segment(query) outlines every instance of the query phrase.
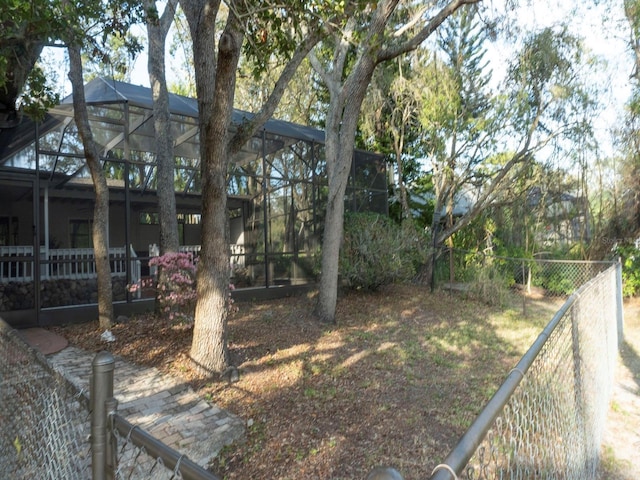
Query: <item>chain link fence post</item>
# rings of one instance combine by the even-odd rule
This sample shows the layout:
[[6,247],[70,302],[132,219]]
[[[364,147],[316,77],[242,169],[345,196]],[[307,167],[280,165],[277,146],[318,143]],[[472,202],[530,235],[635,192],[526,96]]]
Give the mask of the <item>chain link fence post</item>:
[[622,262],[620,257],[618,257],[616,265],[616,289],[619,294],[616,299],[617,305],[617,332],[618,348],[622,345],[624,341],[624,325],[623,302],[622,269]]
[[91,423],[92,478],[92,480],[113,480],[113,471],[107,473],[106,469],[107,465],[112,463],[112,459],[107,457],[113,455],[112,449],[108,447],[108,417],[109,413],[107,403],[113,396],[113,390],[115,359],[111,353],[104,351],[97,354],[94,358],[92,364],[91,390],[90,395]]

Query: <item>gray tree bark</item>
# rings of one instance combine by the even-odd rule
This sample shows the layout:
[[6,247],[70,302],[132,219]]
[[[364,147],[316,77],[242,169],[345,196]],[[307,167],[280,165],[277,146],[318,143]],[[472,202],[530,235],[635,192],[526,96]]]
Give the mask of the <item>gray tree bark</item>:
[[229,240],[226,179],[229,151],[229,128],[232,113],[236,71],[243,38],[231,16],[228,21],[215,52],[215,19],[219,2],[213,7],[202,2],[189,0],[181,3],[189,24],[194,45],[195,72],[199,111],[200,145],[202,186],[202,218],[201,249],[197,275],[197,300],[194,329],[190,356],[198,373],[208,376],[222,371],[228,366],[227,329],[229,286],[230,275],[229,266]]
[[178,0],[171,0],[166,4],[163,14],[158,17],[154,0],[145,0],[145,7],[147,14],[146,21],[148,37],[148,70],[153,100],[154,126],[156,145],[157,183],[157,193],[159,201],[160,241],[160,254],[178,251],[179,245],[175,195],[175,166],[173,144],[170,119],[169,100],[165,70],[165,41],[174,16]]
[[325,153],[327,161],[328,185],[329,190],[322,245],[322,270],[319,295],[314,314],[323,322],[334,323],[337,300],[339,274],[338,269],[340,248],[343,234],[344,199],[355,146],[355,136],[360,109],[375,67],[374,57],[361,56],[355,71],[350,75],[342,88],[337,88],[335,82],[330,82],[330,113],[327,119],[326,128]]
[[68,46],[70,65],[69,78],[71,82],[73,95],[74,117],[78,131],[82,141],[86,160],[92,177],[95,193],[95,198],[92,234],[97,275],[98,295],[98,312],[100,328],[107,329],[111,327],[113,322],[112,283],[108,247],[109,191],[104,173],[100,161],[98,149],[94,141],[88,118],[82,74],[83,69],[82,64],[80,46]]
[[0,128],[9,128],[16,125],[20,122],[20,115],[16,108],[16,101],[22,92],[28,77],[41,53],[45,44],[44,40],[40,38],[30,39],[27,32],[29,25],[25,23],[22,39],[8,39],[0,40],[0,57],[4,57],[6,64],[3,69],[6,73],[5,82],[0,90]]

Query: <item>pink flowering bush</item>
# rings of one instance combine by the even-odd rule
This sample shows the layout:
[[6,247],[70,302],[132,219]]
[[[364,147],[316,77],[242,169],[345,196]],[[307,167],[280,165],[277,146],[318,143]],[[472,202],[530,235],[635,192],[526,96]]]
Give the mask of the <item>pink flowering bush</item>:
[[[159,312],[168,315],[169,319],[187,323],[193,323],[195,316],[195,309],[197,300],[196,277],[197,259],[190,253],[177,253],[171,252],[163,255],[151,258],[149,262],[149,267],[155,267],[161,272],[155,286]],[[141,288],[153,288],[155,282],[150,279],[139,284],[130,285],[129,290],[134,293]],[[231,292],[236,288],[231,283],[228,301],[228,308],[230,312],[238,311],[231,296]]]
[[193,322],[197,297],[196,288],[196,260],[191,253],[170,252],[160,256],[151,258],[148,265],[157,267],[161,273],[157,285],[157,292],[156,299],[159,303],[159,311],[168,315],[171,320],[180,320],[188,323]]

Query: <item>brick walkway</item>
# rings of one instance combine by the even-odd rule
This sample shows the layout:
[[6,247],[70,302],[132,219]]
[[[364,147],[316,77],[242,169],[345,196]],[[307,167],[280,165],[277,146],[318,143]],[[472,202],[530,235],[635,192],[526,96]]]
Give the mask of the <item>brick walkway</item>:
[[[198,397],[188,385],[153,368],[136,366],[116,356],[114,379],[114,395],[118,402],[118,413],[131,423],[145,430],[159,440],[181,453],[186,454],[188,458],[206,468],[222,447],[244,436],[244,422],[238,417],[210,404]],[[96,355],[73,347],[67,347],[62,350],[47,356],[53,367],[79,388],[88,391],[92,360]]]

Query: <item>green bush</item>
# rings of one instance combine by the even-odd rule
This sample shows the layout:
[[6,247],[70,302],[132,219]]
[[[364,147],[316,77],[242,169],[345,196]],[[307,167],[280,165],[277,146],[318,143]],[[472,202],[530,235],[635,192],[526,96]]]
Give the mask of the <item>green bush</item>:
[[551,273],[542,281],[542,285],[549,293],[557,295],[569,295],[575,291],[576,287],[573,281],[561,272],[556,271]]
[[491,262],[480,268],[478,268],[469,283],[469,296],[490,305],[503,306],[510,292],[510,287],[513,283],[513,276],[506,275],[501,269],[501,265],[496,262]]
[[622,265],[623,297],[629,297],[636,296],[640,291],[640,251],[633,246],[630,245],[626,246],[618,246],[616,249],[616,254],[621,257]]
[[374,290],[384,285],[409,281],[415,276],[417,267],[425,261],[427,248],[426,238],[408,222],[400,227],[387,217],[371,213],[352,213],[345,215],[345,223],[343,245],[341,250],[339,267],[342,278],[350,288]]
[[532,281],[533,285],[544,289],[548,295],[553,295],[565,296],[571,294],[581,285],[576,283],[576,272],[566,264],[558,263],[543,263],[541,264],[534,264],[532,271]]

